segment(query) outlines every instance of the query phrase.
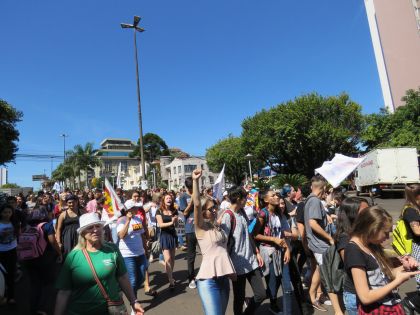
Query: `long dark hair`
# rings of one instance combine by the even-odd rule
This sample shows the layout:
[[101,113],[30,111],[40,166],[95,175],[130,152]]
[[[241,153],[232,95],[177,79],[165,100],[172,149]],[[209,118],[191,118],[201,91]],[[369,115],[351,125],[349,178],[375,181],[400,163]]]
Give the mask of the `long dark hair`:
[[13,227],[15,236],[17,237],[19,233],[20,225],[19,221],[15,213],[16,210],[10,205],[8,204],[3,204],[0,208],[0,215],[6,209],[10,209],[12,212],[12,216],[10,217],[10,221]]
[[360,205],[364,202],[367,203],[365,199],[357,197],[346,197],[342,202],[340,206],[338,215],[337,220],[337,225],[336,238],[343,234],[347,234],[349,235],[353,227],[353,225],[359,212]]

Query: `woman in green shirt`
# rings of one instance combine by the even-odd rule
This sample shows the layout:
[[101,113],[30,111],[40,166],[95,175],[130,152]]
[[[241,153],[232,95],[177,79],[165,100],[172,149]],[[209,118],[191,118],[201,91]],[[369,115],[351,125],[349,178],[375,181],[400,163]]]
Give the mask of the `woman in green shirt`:
[[111,301],[121,301],[120,290],[123,291],[137,315],[144,314],[144,310],[136,299],[128,279],[127,272],[122,256],[117,247],[112,243],[105,243],[103,239],[103,228],[104,222],[100,220],[96,213],[88,213],[80,216],[79,240],[78,244],[68,255],[62,268],[56,284],[58,290],[55,309],[55,315],[64,315],[62,314],[79,315],[87,314],[91,315],[108,313],[107,303],[96,282],[91,269],[83,251],[85,250],[89,256],[96,273],[100,281]]

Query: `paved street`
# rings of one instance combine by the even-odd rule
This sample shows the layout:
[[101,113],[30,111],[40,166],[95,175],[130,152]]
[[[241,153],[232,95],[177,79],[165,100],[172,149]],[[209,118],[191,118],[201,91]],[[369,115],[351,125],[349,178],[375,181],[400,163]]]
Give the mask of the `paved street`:
[[[167,279],[162,266],[156,261],[152,263],[150,267],[151,279],[151,284],[160,294],[154,299],[145,296],[143,291],[139,291],[139,297],[148,314],[153,315],[169,314],[190,315],[203,314],[197,290],[190,290],[186,281],[186,266],[185,253],[181,251],[177,251],[174,276],[177,279],[182,281],[172,293],[168,288]],[[0,308],[0,313],[5,315],[18,314],[28,314],[28,294],[30,286],[28,279],[26,277],[19,282],[17,289],[17,295],[18,305],[15,309],[9,308]],[[378,204],[386,208],[392,215],[395,220],[398,216],[403,203],[403,199],[374,199]],[[400,291],[402,295],[415,290],[415,284],[413,279],[408,284],[404,285]],[[268,307],[268,301],[266,301],[256,314],[262,315],[269,314]],[[233,298],[231,293],[227,314],[232,315],[232,304]],[[198,269],[201,258],[198,254],[196,265]],[[332,307],[327,305],[329,311],[328,314],[333,314]],[[51,294],[50,303],[50,311],[53,303]],[[250,288],[248,287],[248,296],[251,296]],[[321,312],[316,312],[313,314],[326,314]]]

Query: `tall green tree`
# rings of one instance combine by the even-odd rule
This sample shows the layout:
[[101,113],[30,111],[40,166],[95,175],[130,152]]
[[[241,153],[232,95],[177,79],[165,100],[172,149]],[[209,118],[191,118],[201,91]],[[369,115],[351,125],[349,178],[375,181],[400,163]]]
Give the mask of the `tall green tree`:
[[70,161],[66,160],[66,161],[58,165],[56,169],[52,172],[52,178],[54,181],[65,182],[69,180],[72,185],[72,187],[75,187],[75,174],[74,169]]
[[18,149],[17,143],[19,140],[19,132],[16,127],[16,123],[21,121],[23,116],[22,112],[17,110],[11,105],[4,100],[0,99],[0,166],[8,162],[13,162],[15,159],[15,155]]
[[241,138],[230,135],[228,137],[219,141],[214,145],[206,150],[206,160],[211,171],[216,172],[220,172],[225,163],[225,175],[227,180],[236,184],[239,185],[246,175],[248,171],[248,162],[245,157],[247,153],[244,149]]
[[[152,133],[146,133],[143,137],[144,157],[147,162],[152,162],[164,155],[170,155],[168,147],[165,141],[161,137],[156,134]],[[134,151],[130,155],[130,157],[140,157],[139,140]]]
[[242,133],[243,145],[247,151],[251,152],[257,160],[262,161],[270,166],[274,171],[292,174],[298,173],[310,177],[314,174],[314,169],[321,166],[323,162],[332,158],[336,152],[348,155],[355,154],[358,150],[359,138],[362,127],[362,120],[361,107],[350,99],[348,95],[344,93],[338,96],[324,97],[315,93],[311,93],[280,104],[267,110],[263,110],[251,117],[245,119],[242,124]]
[[362,142],[366,148],[366,150],[370,150],[379,147],[412,146],[416,147],[420,150],[420,88],[417,90],[408,90],[402,100],[405,102],[404,106],[398,107],[394,113],[390,113],[384,109],[381,109],[379,113],[370,114],[365,116],[364,121],[365,125],[362,134]]

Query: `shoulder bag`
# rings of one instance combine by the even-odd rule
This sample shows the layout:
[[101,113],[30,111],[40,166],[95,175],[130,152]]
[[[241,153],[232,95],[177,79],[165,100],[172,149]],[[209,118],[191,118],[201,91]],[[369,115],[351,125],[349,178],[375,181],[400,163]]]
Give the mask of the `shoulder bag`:
[[112,301],[106,291],[99,279],[96,272],[89,255],[86,249],[82,249],[83,253],[87,261],[92,272],[94,278],[101,292],[107,303],[108,313],[110,315],[128,315],[127,310],[122,299],[118,301]]

